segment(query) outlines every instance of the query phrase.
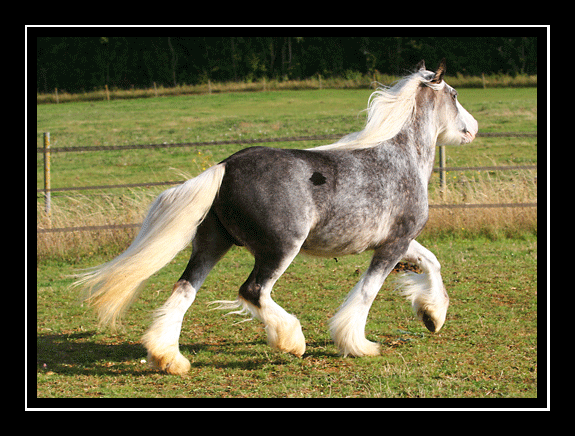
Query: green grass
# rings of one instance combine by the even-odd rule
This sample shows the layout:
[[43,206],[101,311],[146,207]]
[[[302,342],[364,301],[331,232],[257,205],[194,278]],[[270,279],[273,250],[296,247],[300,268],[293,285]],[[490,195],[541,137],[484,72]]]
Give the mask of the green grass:
[[[356,116],[367,101],[368,92],[327,90],[320,93],[312,91],[284,91],[264,93],[234,93],[215,95],[172,97],[152,99],[86,103],[74,103],[56,106],[38,106],[37,146],[42,147],[42,132],[50,130],[53,147],[67,146],[111,145],[213,141],[247,138],[277,137],[345,132],[360,129],[363,119]],[[107,176],[127,181],[140,180],[144,176],[156,180],[170,180],[170,167],[190,171],[190,157],[196,150],[188,148],[174,149],[114,151],[110,152],[53,154],[53,186],[93,184],[102,177],[96,171],[104,168]],[[201,149],[211,154],[216,162],[245,147],[244,145],[227,145]],[[95,170],[76,178],[78,168],[85,168],[87,159]],[[315,144],[300,143],[281,145],[283,146],[309,147]],[[42,176],[41,155],[39,155],[38,177],[41,184]]]
[[[37,147],[42,147],[42,135],[46,130],[51,133],[52,147],[75,146],[175,143],[248,138],[264,138],[343,133],[360,130],[366,121],[362,111],[366,106],[370,90],[318,90],[314,91],[286,91],[167,97],[151,99],[86,102],[37,106]],[[198,150],[191,148],[175,148],[156,150],[99,151],[92,153],[52,153],[52,188],[101,184],[103,177],[111,183],[129,183],[170,180],[174,178],[173,167],[191,173],[201,168],[191,162]],[[460,92],[460,102],[477,118],[481,132],[522,131],[537,131],[537,88],[499,89],[465,89]],[[536,162],[537,150],[537,138],[478,138],[469,146],[448,148],[448,165],[463,166]],[[243,144],[201,148],[216,162],[245,147]],[[271,144],[276,147],[304,148],[322,144],[317,141]],[[37,188],[43,188],[43,155],[37,154]]]
[[192,361],[191,373],[181,378],[151,371],[143,361],[147,356],[139,340],[149,323],[151,310],[161,305],[186,264],[188,249],[151,279],[141,297],[127,314],[124,331],[117,333],[98,329],[94,313],[77,303],[77,295],[67,289],[74,268],[97,264],[108,259],[101,257],[86,259],[78,264],[50,261],[38,265],[37,311],[37,394],[39,398],[186,397],[234,398],[239,397],[308,398],[317,397],[486,398],[537,397],[537,239],[529,236],[523,239],[422,240],[441,260],[443,276],[451,301],[446,324],[439,334],[430,334],[412,314],[408,303],[392,291],[391,285],[386,282],[372,308],[366,328],[367,338],[383,343],[383,355],[369,358],[341,358],[329,337],[327,322],[369,263],[369,254],[334,259],[319,259],[299,256],[276,284],[273,295],[278,303],[300,318],[307,343],[307,351],[301,359],[269,349],[261,322],[254,321],[233,325],[238,318],[224,317],[222,311],[209,311],[207,302],[217,299],[233,299],[252,266],[252,256],[240,248],[232,250],[211,273],[186,317],[180,340],[182,353]]

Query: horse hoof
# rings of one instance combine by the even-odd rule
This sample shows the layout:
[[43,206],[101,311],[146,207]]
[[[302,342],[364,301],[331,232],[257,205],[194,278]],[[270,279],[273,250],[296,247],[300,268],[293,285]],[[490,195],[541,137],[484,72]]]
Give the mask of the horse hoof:
[[170,355],[154,356],[149,353],[148,356],[148,360],[149,364],[152,368],[164,371],[169,374],[176,375],[184,375],[191,369],[191,365],[188,359],[178,352],[176,355]]
[[436,326],[434,322],[430,316],[426,313],[424,313],[422,317],[422,321],[427,329],[431,332],[434,333],[436,332]]
[[191,365],[188,359],[184,357],[181,353],[179,356],[167,365],[165,370],[168,374],[177,375],[184,375],[191,369]]
[[268,343],[271,347],[284,352],[290,353],[298,357],[302,357],[306,348],[305,338],[301,328],[301,324],[297,318],[291,315],[290,317],[286,318],[283,323],[277,323],[272,327],[269,323],[266,327],[266,331],[268,335]]

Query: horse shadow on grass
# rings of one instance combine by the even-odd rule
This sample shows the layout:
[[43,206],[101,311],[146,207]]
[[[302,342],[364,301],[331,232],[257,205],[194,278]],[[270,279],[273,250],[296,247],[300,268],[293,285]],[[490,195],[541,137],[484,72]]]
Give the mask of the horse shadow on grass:
[[[55,334],[37,334],[37,371],[45,373],[55,373],[61,375],[94,375],[117,374],[144,375],[158,373],[144,362],[147,352],[140,343],[127,341],[107,344],[92,340],[98,334],[95,330],[86,332]],[[266,365],[284,365],[296,357],[269,349],[263,339],[239,343],[234,342],[217,344],[197,343],[180,345],[181,352],[189,359],[193,368],[258,369]],[[338,356],[336,352],[332,352],[319,343],[309,343],[303,359],[310,358],[314,359]],[[194,359],[195,354],[210,352],[229,356],[229,359]],[[264,353],[253,348],[261,349],[262,344],[266,347]]]
[[114,370],[116,366],[125,368],[128,362],[139,362],[146,354],[145,349],[138,343],[123,342],[111,344],[104,344],[90,339],[98,333],[94,331],[66,334],[37,334],[37,367],[39,371],[51,372],[63,375],[76,375],[83,374],[87,375],[102,374],[109,370]]

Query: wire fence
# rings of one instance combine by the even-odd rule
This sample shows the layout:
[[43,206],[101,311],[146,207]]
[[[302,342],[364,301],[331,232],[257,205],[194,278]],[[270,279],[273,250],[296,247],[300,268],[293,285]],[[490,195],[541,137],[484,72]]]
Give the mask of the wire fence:
[[[49,148],[49,132],[47,143],[45,134],[44,148],[37,147],[37,153],[44,153],[45,181],[45,188],[38,188],[36,192],[45,194],[47,211],[49,215],[50,196],[51,192],[94,190],[104,190],[122,188],[149,187],[180,184],[185,180],[142,183],[107,185],[97,185],[73,187],[50,188],[50,153],[143,149],[157,149],[177,147],[199,147],[235,144],[250,145],[262,143],[272,143],[340,139],[345,134],[337,134],[254,139],[247,139],[185,143],[108,146],[63,147]],[[65,227],[59,228],[37,228],[37,234],[84,231],[96,231],[135,228],[141,227],[141,223],[133,223],[129,224],[114,224],[98,226]],[[518,208],[537,207],[537,203],[484,203],[482,204],[430,204],[429,208],[445,208],[449,209],[466,208],[506,208],[513,207]],[[493,171],[516,170],[537,170],[537,165],[517,165],[515,166],[443,167],[436,167],[432,171],[443,173],[450,171]],[[537,132],[498,132],[496,133],[479,133],[477,137],[537,137]]]
[[[144,149],[155,149],[179,147],[198,147],[237,144],[243,144],[248,145],[262,143],[287,142],[322,140],[330,140],[339,139],[345,136],[345,132],[340,134],[319,135],[286,137],[274,138],[246,139],[181,143],[173,143],[129,145],[95,146],[59,147],[49,149],[51,153],[64,152],[102,151],[121,150]],[[489,132],[485,133],[479,132],[476,137],[537,137],[537,132]],[[45,153],[45,148],[37,147],[37,153]]]

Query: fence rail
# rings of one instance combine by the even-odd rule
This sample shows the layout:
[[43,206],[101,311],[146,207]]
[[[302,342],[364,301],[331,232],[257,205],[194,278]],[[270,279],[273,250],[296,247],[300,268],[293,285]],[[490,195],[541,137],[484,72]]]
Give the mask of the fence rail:
[[[146,187],[173,185],[182,183],[186,180],[179,180],[177,181],[168,181],[144,183],[106,185],[93,185],[78,187],[68,187],[45,189],[47,188],[38,188],[36,193],[51,192],[78,191],[89,190],[100,190],[123,188]],[[493,166],[471,167],[439,167],[433,168],[433,172],[447,171],[494,171],[517,170],[526,170],[537,169],[537,165],[522,165],[518,166]]]
[[[134,223],[130,224],[118,224],[95,226],[72,227],[58,228],[37,228],[37,234],[44,233],[56,233],[82,231],[95,231],[134,228],[139,228],[142,223]],[[494,203],[492,204],[435,204],[429,205],[429,209],[438,208],[438,209],[445,208],[506,208],[510,207],[517,208],[522,208],[537,207],[537,203]]]
[[[180,180],[178,181],[168,181],[160,182],[140,183],[128,184],[106,185],[96,185],[77,187],[70,187],[54,188],[49,190],[49,192],[70,191],[94,190],[105,189],[124,188],[143,187],[147,187],[179,184],[185,182],[185,180]],[[47,192],[47,190],[42,188],[38,188],[37,191],[38,193],[43,192]]]
[[[155,144],[111,146],[61,147],[51,148],[45,144],[44,148],[37,148],[37,153],[43,153],[45,162],[49,162],[49,154],[55,152],[76,152],[93,151],[168,148],[177,147],[212,146],[231,144],[252,144],[278,142],[310,141],[319,140],[332,140],[341,138],[345,134],[331,134],[327,135],[299,136],[276,138],[248,139],[169,144]],[[37,189],[37,192],[43,192],[48,199],[51,192],[122,188],[143,187],[170,185],[182,183],[184,181],[166,181],[162,182],[110,185],[96,185],[80,187],[65,187],[52,189],[49,184],[42,188]],[[136,228],[140,227],[142,223],[132,223],[130,224],[114,224],[98,226],[67,227],[59,228],[37,228],[37,234],[46,233],[54,233],[84,231],[95,231],[121,229]],[[492,171],[537,169],[537,165],[501,166],[461,167],[447,167],[443,166],[433,169],[434,172],[444,173],[448,171]],[[537,203],[487,203],[485,204],[433,204],[428,206],[432,208],[500,208],[515,207],[520,208],[537,207]],[[537,132],[494,132],[492,133],[479,133],[477,137],[537,137]]]
[[[236,144],[244,144],[248,145],[252,144],[278,142],[287,142],[340,139],[345,136],[345,132],[340,134],[301,136],[274,138],[248,139],[229,140],[166,144],[121,145],[101,146],[54,147],[50,149],[50,153],[65,152],[102,151],[113,150],[120,150],[166,148],[178,147],[209,146]],[[537,132],[489,132],[485,133],[479,132],[476,137],[537,137]],[[36,153],[45,153],[44,148],[38,147]]]

